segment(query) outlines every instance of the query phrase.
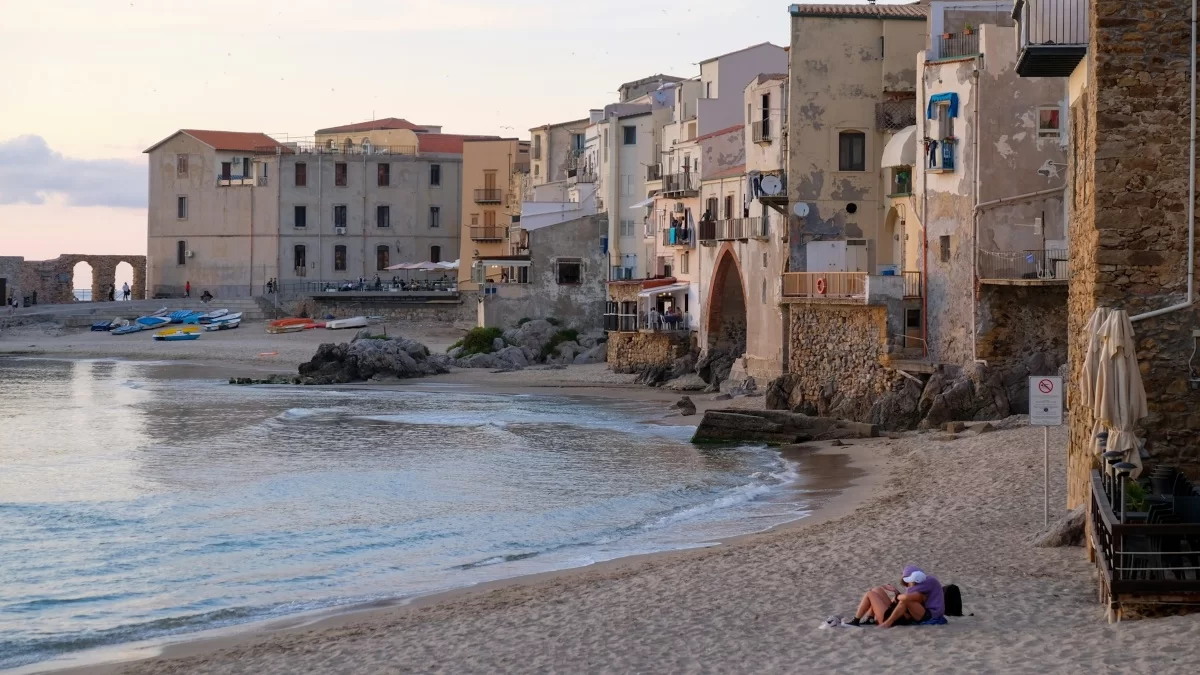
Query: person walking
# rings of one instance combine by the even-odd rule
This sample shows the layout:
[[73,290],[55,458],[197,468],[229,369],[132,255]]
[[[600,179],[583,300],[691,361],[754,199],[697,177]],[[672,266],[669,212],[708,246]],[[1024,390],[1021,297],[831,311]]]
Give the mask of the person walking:
[[189,280],[185,282],[185,298],[190,298],[190,291],[191,287],[190,284],[190,280]]
[[19,305],[19,301],[16,295],[14,293],[8,300],[10,315],[14,315]]
[[131,291],[130,287],[128,282],[123,282],[123,288],[122,293],[123,301],[130,301]]

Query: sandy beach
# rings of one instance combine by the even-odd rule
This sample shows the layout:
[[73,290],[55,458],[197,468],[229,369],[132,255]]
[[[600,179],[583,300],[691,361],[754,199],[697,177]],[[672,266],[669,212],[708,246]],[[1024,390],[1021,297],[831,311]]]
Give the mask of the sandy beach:
[[[601,672],[859,672],[894,668],[905,662],[931,672],[1191,672],[1200,648],[1200,615],[1106,624],[1091,569],[1081,548],[1039,549],[1029,543],[1042,527],[1042,432],[1013,417],[984,434],[966,433],[950,441],[940,434],[909,434],[805,451],[808,470],[836,486],[814,516],[763,534],[738,538],[711,548],[622,559],[586,568],[511,580],[424,598],[412,604],[360,611],[297,625],[298,621],[255,627],[217,638],[173,643],[155,658],[76,669],[82,673],[216,673]],[[864,589],[895,580],[909,562],[962,589],[966,615],[943,627],[820,630],[826,616],[851,614]],[[592,367],[499,374],[460,372],[420,382],[509,391],[557,389],[562,394],[673,397],[680,394],[632,387],[627,378]],[[161,353],[99,353],[116,338],[77,335],[2,337],[0,351],[160,359]],[[1052,431],[1051,499],[1060,511],[1064,503],[1064,429]],[[256,352],[272,337],[241,330],[232,333],[249,336],[217,358],[257,367]],[[271,364],[303,361],[325,336],[303,334]],[[196,345],[219,351],[222,339]],[[743,405],[758,405],[762,398],[734,400]],[[711,395],[700,395],[696,403],[711,406]]]

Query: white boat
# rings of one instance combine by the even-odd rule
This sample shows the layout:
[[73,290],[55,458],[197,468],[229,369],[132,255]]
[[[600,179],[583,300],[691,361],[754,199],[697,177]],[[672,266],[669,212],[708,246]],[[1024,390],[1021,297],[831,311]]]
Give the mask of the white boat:
[[205,323],[214,324],[218,324],[227,322],[240,321],[243,315],[244,314],[240,312],[230,314],[228,313],[210,319]]
[[217,309],[199,316],[199,323],[208,323],[215,319],[222,317],[230,313],[228,309]]
[[238,328],[240,324],[240,318],[233,320],[214,322],[208,324],[204,327],[206,331],[211,331],[228,330]]
[[328,329],[341,329],[360,328],[368,326],[368,319],[362,316],[345,319],[327,321],[325,327]]

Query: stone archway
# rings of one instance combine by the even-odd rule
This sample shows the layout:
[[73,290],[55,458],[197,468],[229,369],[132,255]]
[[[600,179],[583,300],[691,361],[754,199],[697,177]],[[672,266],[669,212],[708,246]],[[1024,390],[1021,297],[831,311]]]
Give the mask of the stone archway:
[[[70,284],[73,302],[93,302],[101,300],[96,290],[96,271],[92,265],[85,260],[80,260],[71,267],[70,278]],[[88,296],[75,296],[76,292],[82,291],[86,286],[88,290]]]
[[144,299],[146,295],[146,256],[64,254],[52,260],[21,262],[20,288],[23,295],[37,294],[37,304],[74,303],[73,282],[74,269],[77,263],[86,262],[92,269],[91,291],[94,301],[107,301],[109,287],[114,285],[116,265],[121,262],[128,263],[133,269],[131,293],[133,299]]
[[709,288],[705,324],[706,349],[710,352],[720,351],[736,357],[745,352],[747,333],[746,293],[739,260],[727,243],[719,252]]

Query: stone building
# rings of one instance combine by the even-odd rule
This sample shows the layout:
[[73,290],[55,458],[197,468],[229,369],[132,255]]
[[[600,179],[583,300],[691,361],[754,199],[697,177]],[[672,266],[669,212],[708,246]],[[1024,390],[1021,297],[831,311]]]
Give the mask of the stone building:
[[530,181],[533,187],[550,183],[566,183],[568,171],[577,167],[579,159],[583,154],[586,129],[590,120],[584,119],[545,125],[530,129],[530,162],[531,166]]
[[[1088,339],[1084,326],[1097,306],[1123,309],[1133,317],[1137,355],[1151,412],[1140,426],[1153,460],[1183,466],[1193,474],[1200,469],[1200,428],[1192,356],[1200,323],[1192,294],[1195,258],[1188,241],[1195,224],[1195,189],[1189,165],[1190,112],[1195,88],[1189,57],[1195,38],[1189,20],[1192,4],[1184,0],[1139,4],[1120,0],[1022,0],[1013,11],[1021,25],[1018,72],[1027,77],[1066,77],[1070,104],[1068,164],[1071,276],[1068,301],[1069,379],[1067,389],[1070,432],[1068,455],[1068,505],[1073,507],[1087,500],[1089,473],[1095,464],[1091,440],[1094,421],[1090,410],[1080,405],[1079,376]],[[1054,15],[1070,17],[1068,21],[1050,21]]]
[[416,154],[419,142],[418,137],[425,134],[441,134],[441,127],[434,125],[416,125],[404,119],[391,117],[386,118],[338,126],[317,130],[313,139],[315,146],[328,151],[341,150],[349,154],[357,149],[377,147],[389,148],[390,154]]
[[123,262],[132,268],[131,299],[144,299],[146,295],[146,257],[138,255],[102,255],[66,254],[50,260],[28,261],[21,257],[0,256],[0,302],[9,301],[15,297],[22,306],[34,304],[56,304],[76,302],[74,274],[75,267],[80,263],[87,263],[92,269],[91,298],[105,301],[109,292],[119,297],[120,291],[116,286],[116,269]]
[[[523,240],[518,236],[514,225],[520,222],[520,210],[529,171],[529,141],[510,139],[470,139],[463,145],[463,186],[461,199],[459,288],[470,290],[477,289],[485,280],[494,283],[527,283],[528,257]],[[510,256],[516,264],[497,264]]]
[[1031,374],[1054,374],[1066,359],[1066,300],[1069,271],[1064,191],[1065,145],[1065,82],[1051,78],[1022,79],[1017,72],[1016,35],[1009,2],[932,2],[931,23],[941,26],[918,58],[917,99],[921,108],[915,135],[919,139],[914,178],[915,204],[902,236],[919,236],[927,317],[925,338],[931,362],[962,367],[980,360],[1002,374],[1013,412],[1026,412],[1026,378]]

